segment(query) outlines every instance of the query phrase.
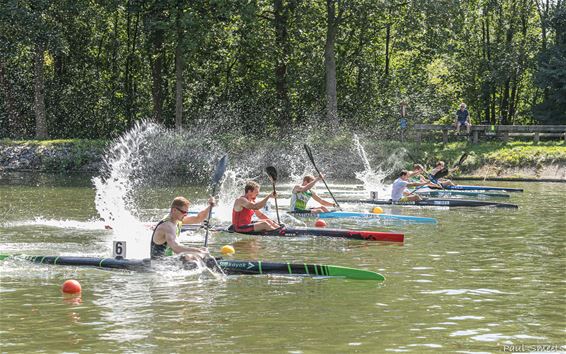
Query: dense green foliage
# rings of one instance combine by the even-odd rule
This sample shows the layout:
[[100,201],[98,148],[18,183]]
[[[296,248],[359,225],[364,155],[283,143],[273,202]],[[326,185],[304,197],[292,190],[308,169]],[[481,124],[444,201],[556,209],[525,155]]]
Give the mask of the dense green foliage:
[[[379,0],[264,0],[244,1],[222,0],[187,1],[169,0],[115,0],[111,1],[61,0],[5,0],[0,3],[0,137],[21,138],[108,138],[118,135],[140,119],[151,118],[168,126],[209,125],[213,131],[232,132],[236,134],[271,133],[318,124],[368,128],[386,134],[398,125],[400,101],[407,101],[410,122],[452,121],[458,103],[467,102],[474,123],[515,124],[542,122],[565,124],[566,120],[566,13],[564,0],[413,0],[398,2]],[[332,94],[332,85],[336,86],[337,120],[329,119],[327,101]]]

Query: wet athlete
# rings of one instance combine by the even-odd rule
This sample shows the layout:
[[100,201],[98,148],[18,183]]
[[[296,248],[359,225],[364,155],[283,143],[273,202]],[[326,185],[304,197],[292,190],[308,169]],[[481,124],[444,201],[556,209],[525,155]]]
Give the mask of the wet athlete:
[[[266,204],[270,197],[275,197],[275,191],[268,195],[258,202],[256,202],[256,198],[259,193],[260,187],[256,182],[250,181],[246,184],[244,191],[246,193],[235,200],[232,213],[232,226],[236,232],[245,233],[276,230],[281,226],[276,223],[260,211]],[[255,214],[260,220],[252,222],[252,216]]]
[[431,186],[432,188],[440,186],[441,188],[445,188],[447,186],[452,186],[456,185],[450,180],[445,178],[441,178],[438,176],[444,176],[451,172],[451,171],[446,168],[444,161],[438,161],[435,166],[435,167],[430,173],[429,178],[432,183],[437,185],[435,186]]
[[415,194],[411,194],[407,189],[407,187],[414,187],[426,185],[430,182],[429,181],[421,182],[415,182],[411,183],[408,181],[409,177],[409,172],[405,170],[402,170],[398,177],[394,182],[392,186],[391,201],[395,202],[419,201],[423,199],[419,195]]
[[211,197],[208,201],[209,203],[208,207],[204,209],[194,216],[188,216],[190,201],[183,197],[176,197],[173,201],[170,208],[169,214],[160,221],[155,228],[151,240],[151,258],[154,259],[175,254],[183,253],[184,260],[193,260],[206,258],[209,254],[206,248],[189,247],[181,245],[177,240],[183,224],[196,224],[201,223],[207,218],[210,208],[215,204],[215,200]]
[[[302,184],[293,187],[290,205],[290,210],[295,212],[310,213],[326,212],[330,211],[325,207],[334,207],[335,203],[328,202],[319,197],[315,192],[311,190],[317,182],[323,179],[323,175],[315,178],[311,175],[306,175],[303,179]],[[311,197],[322,206],[308,209],[307,204]]]
[[422,181],[422,176],[424,172],[424,167],[420,164],[414,164],[413,167],[412,171],[409,171],[408,174],[409,180],[412,182]]

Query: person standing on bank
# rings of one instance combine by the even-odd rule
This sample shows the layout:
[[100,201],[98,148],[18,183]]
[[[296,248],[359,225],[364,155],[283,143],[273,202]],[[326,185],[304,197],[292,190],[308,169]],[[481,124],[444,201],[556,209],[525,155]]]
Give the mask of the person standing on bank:
[[456,130],[458,134],[462,125],[466,126],[467,132],[469,135],[470,133],[471,126],[470,119],[470,115],[467,109],[466,110],[466,105],[465,103],[461,103],[459,108],[456,113]]

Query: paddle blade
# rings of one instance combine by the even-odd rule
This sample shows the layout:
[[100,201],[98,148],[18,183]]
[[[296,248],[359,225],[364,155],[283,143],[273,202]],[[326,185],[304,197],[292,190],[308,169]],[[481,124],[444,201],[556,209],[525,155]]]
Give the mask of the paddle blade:
[[314,164],[314,160],[311,149],[310,148],[307,144],[304,144],[304,148],[311,162]]
[[273,182],[277,181],[277,170],[272,166],[267,166],[265,170],[268,175]]
[[442,178],[448,175],[449,174],[449,170],[446,168],[443,169],[436,173],[433,177],[438,180],[440,178]]
[[467,158],[469,154],[468,152],[464,152],[464,153],[459,160],[455,165],[456,166],[460,166]]
[[215,185],[219,183],[223,176],[225,172],[227,165],[228,160],[227,155],[224,155],[219,161],[216,166],[216,170],[212,178],[212,185]]

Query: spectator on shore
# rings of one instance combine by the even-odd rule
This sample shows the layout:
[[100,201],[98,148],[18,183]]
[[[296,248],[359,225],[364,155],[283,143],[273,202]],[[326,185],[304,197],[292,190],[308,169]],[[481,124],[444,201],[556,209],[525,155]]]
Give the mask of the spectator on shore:
[[458,132],[459,134],[460,128],[462,125],[466,126],[467,132],[469,135],[470,133],[471,126],[470,119],[470,115],[467,109],[466,110],[466,105],[465,103],[461,103],[459,108],[456,113],[456,124],[455,122],[457,134]]

